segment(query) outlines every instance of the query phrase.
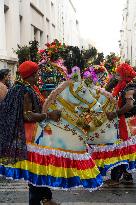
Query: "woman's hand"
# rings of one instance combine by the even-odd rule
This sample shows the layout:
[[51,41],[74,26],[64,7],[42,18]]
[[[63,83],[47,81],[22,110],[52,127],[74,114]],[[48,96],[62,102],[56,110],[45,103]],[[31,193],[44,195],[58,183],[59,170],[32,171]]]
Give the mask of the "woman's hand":
[[115,112],[107,112],[106,114],[109,121],[110,119],[110,121],[117,117],[117,113]]
[[48,119],[52,120],[56,122],[60,121],[61,113],[61,111],[57,110],[53,110],[55,111],[48,112]]

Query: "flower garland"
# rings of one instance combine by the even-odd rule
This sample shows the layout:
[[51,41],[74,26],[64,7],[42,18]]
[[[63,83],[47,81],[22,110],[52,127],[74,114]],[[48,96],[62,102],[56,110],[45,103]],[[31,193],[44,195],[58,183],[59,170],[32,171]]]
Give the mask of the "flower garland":
[[47,48],[46,51],[48,56],[49,56],[51,61],[55,61],[59,59],[64,51],[65,51],[66,47],[67,46],[63,43],[62,45],[61,42],[60,42],[56,39],[50,44],[48,43],[46,44]]
[[92,80],[92,82],[96,84],[98,82],[98,78],[94,68],[92,65],[91,67],[87,68],[83,74],[83,78],[85,79],[89,79],[88,78]]

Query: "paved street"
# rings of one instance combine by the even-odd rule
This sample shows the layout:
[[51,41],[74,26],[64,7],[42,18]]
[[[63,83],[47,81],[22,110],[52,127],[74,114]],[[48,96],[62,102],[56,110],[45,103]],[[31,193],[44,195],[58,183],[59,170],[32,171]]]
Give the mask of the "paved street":
[[[105,185],[101,190],[91,193],[87,191],[76,190],[74,191],[53,191],[53,193],[54,199],[61,203],[63,205],[106,205],[114,203],[114,205],[121,203],[121,205],[135,204],[136,200],[136,183],[133,184],[135,185],[124,186],[126,185],[121,185],[114,187],[109,188]],[[8,205],[12,204],[17,205],[28,205],[28,189],[27,184],[22,181],[18,182],[14,182],[9,180],[5,180],[1,179],[0,182],[0,205]]]

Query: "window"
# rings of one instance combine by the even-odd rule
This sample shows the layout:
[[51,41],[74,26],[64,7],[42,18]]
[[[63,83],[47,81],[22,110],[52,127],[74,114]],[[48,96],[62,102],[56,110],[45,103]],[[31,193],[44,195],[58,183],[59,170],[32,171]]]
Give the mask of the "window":
[[38,30],[35,26],[34,29],[34,39],[38,41]]
[[50,22],[48,18],[46,18],[46,28],[47,38],[47,42],[49,42],[50,41],[49,36],[50,32],[51,34],[50,29]]
[[43,31],[42,31],[34,26],[32,24],[31,27],[31,40],[35,40],[38,41],[41,48],[44,46],[43,37]]
[[43,31],[40,31],[40,47],[43,48],[44,47],[43,36]]

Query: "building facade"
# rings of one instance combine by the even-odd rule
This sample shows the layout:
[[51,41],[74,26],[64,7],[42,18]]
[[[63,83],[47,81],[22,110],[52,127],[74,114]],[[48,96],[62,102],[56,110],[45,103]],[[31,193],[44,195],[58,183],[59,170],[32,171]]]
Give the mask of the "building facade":
[[81,36],[80,41],[80,49],[84,49],[87,50],[93,48],[91,47],[96,47],[95,41],[94,43],[91,39],[87,38],[82,38]]
[[0,69],[4,67],[5,68],[7,67],[12,69],[13,75],[16,69],[15,66],[17,62],[17,57],[14,51],[17,49],[17,44],[22,45],[28,45],[29,41],[36,39],[39,43],[41,48],[44,48],[44,45],[48,42],[52,42],[55,38],[69,45],[79,46],[80,42],[80,38],[78,21],[76,15],[76,10],[73,4],[72,0],[0,0]]
[[126,0],[126,3],[123,12],[123,18],[122,27],[120,31],[121,35],[120,46],[120,53],[123,61],[127,59],[131,61],[130,62],[132,66],[136,66],[136,0]]

